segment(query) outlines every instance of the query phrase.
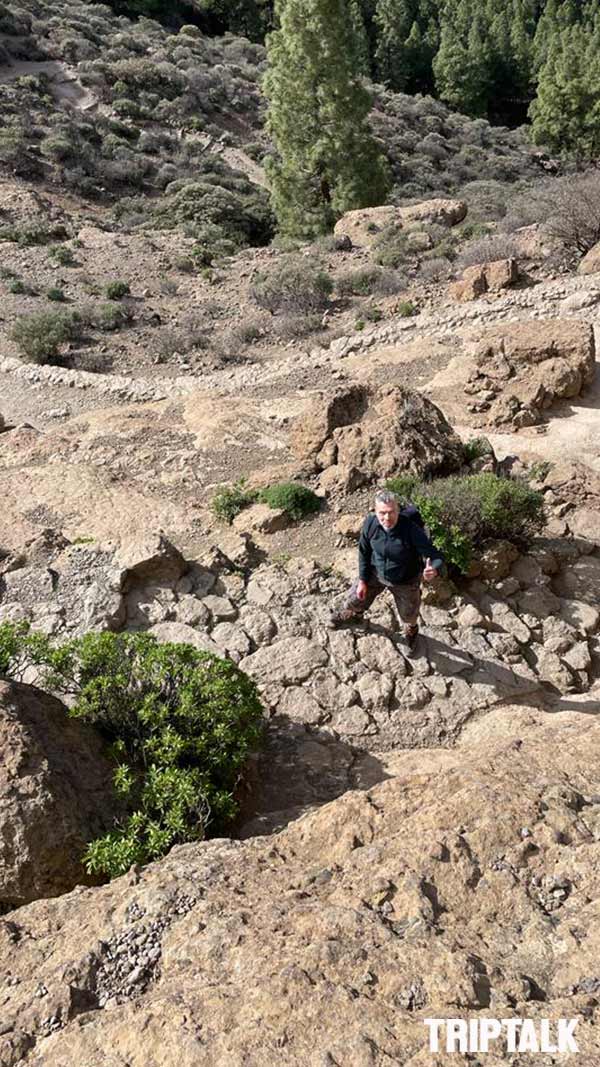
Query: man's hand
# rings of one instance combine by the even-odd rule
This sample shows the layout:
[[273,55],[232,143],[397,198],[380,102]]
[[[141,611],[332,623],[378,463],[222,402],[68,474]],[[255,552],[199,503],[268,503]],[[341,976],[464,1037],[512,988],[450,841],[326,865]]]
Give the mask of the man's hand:
[[438,570],[432,566],[431,559],[427,558],[425,567],[423,573],[423,577],[425,581],[429,582],[435,580],[438,576]]
[[366,596],[367,592],[367,584],[364,580],[360,579],[358,582],[356,590],[356,595],[359,600],[364,600]]

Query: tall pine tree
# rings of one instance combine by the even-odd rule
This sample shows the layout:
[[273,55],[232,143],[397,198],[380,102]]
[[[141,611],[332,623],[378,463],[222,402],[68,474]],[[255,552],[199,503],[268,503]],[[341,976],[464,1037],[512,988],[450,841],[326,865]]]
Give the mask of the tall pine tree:
[[600,22],[594,28],[576,23],[557,30],[549,45],[546,61],[540,71],[537,96],[530,109],[534,142],[545,145],[558,154],[573,157],[580,162],[596,159],[600,154]]
[[279,28],[267,38],[268,68],[263,85],[269,102],[267,124],[277,152],[268,165],[273,207],[282,233],[300,239],[309,239],[330,229],[341,214],[348,210],[383,203],[387,190],[387,167],[369,130],[368,117],[372,100],[356,71],[357,50],[347,0],[276,0]]

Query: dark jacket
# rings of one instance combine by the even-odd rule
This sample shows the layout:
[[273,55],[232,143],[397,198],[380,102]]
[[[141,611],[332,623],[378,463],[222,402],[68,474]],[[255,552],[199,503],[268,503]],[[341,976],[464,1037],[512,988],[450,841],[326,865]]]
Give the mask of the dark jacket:
[[431,557],[432,563],[437,568],[441,567],[443,560],[442,554],[433,544],[423,529],[408,517],[401,513],[395,526],[389,531],[385,530],[374,513],[369,513],[363,524],[358,545],[359,557],[359,577],[367,582],[376,574],[379,579],[394,585],[404,584],[419,576],[423,572],[424,560]]

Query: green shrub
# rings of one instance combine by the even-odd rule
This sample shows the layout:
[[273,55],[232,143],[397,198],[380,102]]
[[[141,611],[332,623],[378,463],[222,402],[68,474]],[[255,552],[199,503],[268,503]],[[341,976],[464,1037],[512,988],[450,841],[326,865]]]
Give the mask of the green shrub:
[[494,457],[493,447],[487,438],[482,436],[478,436],[464,443],[463,450],[465,464],[472,464],[477,460],[486,457]]
[[18,225],[6,225],[0,226],[0,240],[12,241],[23,247],[29,247],[48,244],[52,241],[67,236],[65,227],[61,224],[51,225],[45,222],[37,221]]
[[59,288],[50,288],[46,294],[48,299],[54,302],[65,302],[66,298],[65,294],[63,290]]
[[81,331],[81,318],[75,311],[48,311],[33,313],[18,319],[11,332],[11,337],[28,361],[40,364],[56,362],[59,358],[60,346],[77,338]]
[[119,305],[111,303],[105,303],[97,306],[87,312],[90,324],[104,332],[116,331],[126,324],[132,317],[130,312],[126,309]]
[[189,256],[179,256],[175,257],[174,266],[175,268],[183,273],[194,273],[195,269],[195,264],[193,259]]
[[70,248],[63,245],[55,245],[49,249],[49,255],[59,264],[63,266],[74,266],[76,263],[72,250]]
[[333,280],[320,267],[304,257],[288,256],[281,258],[268,273],[257,275],[251,287],[251,296],[260,307],[271,312],[284,311],[297,313],[324,310],[328,305],[330,295],[333,289]]
[[309,514],[319,510],[321,505],[321,500],[311,489],[298,483],[290,482],[283,482],[263,489],[258,495],[259,500],[274,509],[280,509],[288,513],[293,520],[298,520]]
[[373,243],[372,250],[372,257],[377,264],[385,267],[396,268],[411,259],[411,252],[408,242],[406,232],[393,223],[383,229]]
[[473,552],[481,549],[488,540],[503,539],[524,545],[542,528],[544,521],[543,497],[524,481],[499,477],[489,472],[466,476],[455,476],[423,482],[410,475],[391,479],[385,484],[403,501],[414,503],[419,509],[434,541],[449,562],[463,571],[467,568]]
[[232,485],[224,485],[219,487],[212,500],[212,510],[217,517],[231,525],[236,516],[246,507],[255,502],[257,495],[256,491],[243,488],[246,480],[242,479]]
[[113,281],[108,284],[105,291],[108,299],[113,300],[119,300],[123,297],[130,294],[130,288],[129,284],[123,281]]
[[416,309],[412,302],[408,301],[402,301],[397,305],[396,313],[401,317],[410,317],[416,314]]
[[369,295],[376,290],[379,277],[381,272],[376,268],[360,268],[346,273],[337,277],[335,281],[335,287],[340,296],[363,295]]
[[18,677],[26,663],[36,663],[42,672],[44,686],[54,692],[71,694],[75,699],[68,713],[93,725],[110,745],[115,762],[114,785],[127,814],[111,831],[89,843],[83,858],[88,871],[117,876],[124,873],[134,862],[143,863],[160,858],[178,843],[203,839],[208,829],[221,832],[238,812],[234,793],[246,760],[261,738],[262,710],[255,683],[232,663],[184,644],[160,644],[149,634],[90,633],[52,649],[45,635],[28,633],[26,625],[0,624],[0,672]]

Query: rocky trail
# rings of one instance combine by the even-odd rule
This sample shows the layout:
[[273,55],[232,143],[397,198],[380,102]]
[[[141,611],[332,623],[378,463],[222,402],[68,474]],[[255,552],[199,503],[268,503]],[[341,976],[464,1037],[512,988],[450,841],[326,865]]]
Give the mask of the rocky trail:
[[[416,312],[312,343],[250,346],[243,359],[197,368],[139,362],[114,375],[21,363],[9,348],[0,357],[3,427],[0,437],[0,620],[24,620],[58,640],[92,630],[143,632],[229,657],[257,681],[267,720],[266,749],[252,761],[235,838],[186,846],[103,887],[83,886],[75,870],[56,870],[49,857],[90,837],[104,767],[74,730],[66,764],[60,738],[44,729],[50,706],[37,690],[4,681],[0,690],[0,727],[4,737],[7,840],[0,884],[0,950],[7,979],[0,1042],[0,1067],[171,1067],[181,1063],[254,1067],[448,1067],[426,1051],[422,1018],[469,1014],[579,1017],[582,1063],[598,1067],[598,946],[600,634],[599,275],[540,278],[461,304],[442,286],[422,293]],[[485,434],[499,461],[537,462],[549,523],[527,551],[495,540],[457,586],[443,580],[425,595],[418,644],[409,656],[389,600],[381,596],[365,621],[332,631],[327,616],[356,570],[356,533],[374,485],[399,470],[462,470],[462,440]],[[289,476],[310,482],[324,500],[320,513],[295,526],[263,505],[248,508],[227,528],[209,510],[214,487],[242,474],[258,484]],[[114,254],[107,235],[88,227],[85,256]],[[181,286],[176,312],[206,295],[194,278]],[[230,306],[253,267],[245,258],[224,297]],[[122,255],[140,256],[138,239],[123,240]],[[21,767],[18,796],[9,791],[15,767]],[[539,1067],[539,1057],[519,1055],[522,1067]],[[486,1067],[518,1061],[490,1055]]]

